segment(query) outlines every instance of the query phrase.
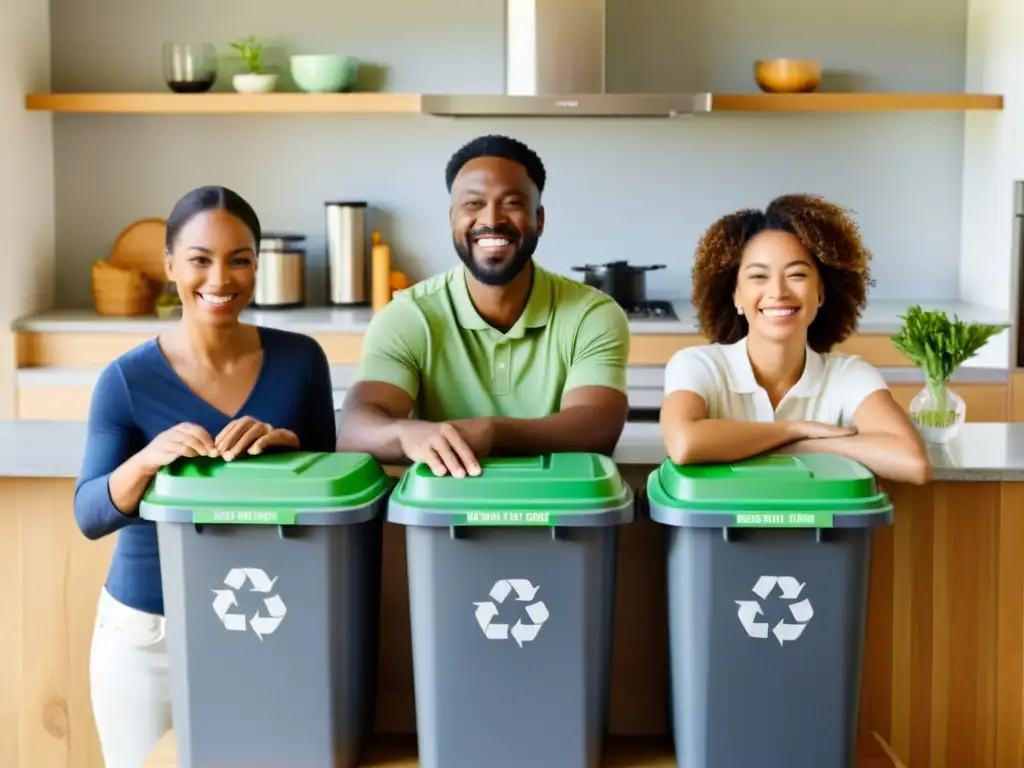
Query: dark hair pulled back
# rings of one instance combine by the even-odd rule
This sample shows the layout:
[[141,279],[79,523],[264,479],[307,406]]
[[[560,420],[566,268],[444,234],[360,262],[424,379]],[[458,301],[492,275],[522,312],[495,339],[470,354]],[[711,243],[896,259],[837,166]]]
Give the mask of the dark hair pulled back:
[[261,227],[258,216],[250,204],[234,191],[222,186],[202,186],[190,191],[180,198],[174,206],[167,220],[165,246],[167,254],[172,251],[182,228],[196,215],[214,210],[225,210],[241,221],[252,233],[257,251],[261,237]]

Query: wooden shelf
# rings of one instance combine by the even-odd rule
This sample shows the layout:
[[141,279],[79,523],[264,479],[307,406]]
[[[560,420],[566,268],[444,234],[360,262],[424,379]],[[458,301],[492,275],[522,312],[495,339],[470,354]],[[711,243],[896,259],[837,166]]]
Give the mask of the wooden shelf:
[[[116,114],[421,114],[423,100],[421,94],[375,93],[311,94],[299,93],[244,94],[232,93],[181,94],[156,92],[152,93],[122,93],[28,94],[25,101],[27,110],[63,113]],[[983,94],[822,93],[802,94],[752,94],[715,94],[712,98],[712,111],[826,112],[887,111],[934,111],[1003,110],[1003,96]]]
[[286,93],[252,94],[229,93],[177,94],[169,93],[115,93],[31,94],[26,97],[26,109],[33,111],[46,111],[66,113],[175,114],[419,114],[421,110],[421,97],[417,94],[381,93],[348,93],[326,94]]
[[937,111],[1003,110],[1003,97],[999,95],[973,94],[837,93],[783,94],[751,93],[747,94],[714,94],[712,100],[712,111],[829,111]]

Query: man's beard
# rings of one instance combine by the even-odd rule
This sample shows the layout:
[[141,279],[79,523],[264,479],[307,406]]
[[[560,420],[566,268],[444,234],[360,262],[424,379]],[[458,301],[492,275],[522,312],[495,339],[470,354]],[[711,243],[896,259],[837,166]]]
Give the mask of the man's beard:
[[[531,260],[539,241],[539,237],[535,232],[520,236],[519,232],[510,228],[499,227],[493,230],[486,228],[474,230],[468,234],[466,243],[459,243],[453,235],[453,245],[461,261],[477,281],[483,284],[496,287],[506,285],[517,277]],[[507,238],[512,242],[521,241],[510,261],[495,270],[479,263],[473,257],[471,243],[478,237],[489,234]]]

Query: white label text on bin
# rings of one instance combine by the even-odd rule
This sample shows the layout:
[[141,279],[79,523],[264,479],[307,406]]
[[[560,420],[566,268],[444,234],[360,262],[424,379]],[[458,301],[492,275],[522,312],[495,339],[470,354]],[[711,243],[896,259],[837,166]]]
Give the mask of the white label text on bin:
[[295,512],[288,510],[249,510],[215,509],[195,510],[192,522],[204,524],[238,524],[261,525],[289,525],[295,522]]
[[734,525],[738,526],[759,527],[812,527],[816,528],[831,527],[833,523],[833,514],[829,512],[793,512],[789,513],[736,513]]
[[548,512],[510,512],[469,512],[464,515],[463,524],[468,525],[521,526],[547,526],[555,524],[555,516]]

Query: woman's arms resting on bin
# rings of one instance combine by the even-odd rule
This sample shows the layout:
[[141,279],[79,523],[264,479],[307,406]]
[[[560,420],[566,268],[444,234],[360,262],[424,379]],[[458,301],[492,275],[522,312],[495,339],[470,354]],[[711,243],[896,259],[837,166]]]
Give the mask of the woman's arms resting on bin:
[[754,422],[741,420],[709,418],[707,403],[700,394],[686,390],[676,390],[667,396],[662,405],[660,420],[662,434],[670,459],[678,464],[714,463],[736,461],[777,449],[801,440],[852,435],[852,430],[811,421]]
[[895,481],[921,485],[931,481],[933,476],[932,466],[922,439],[903,410],[887,390],[878,390],[867,397],[855,411],[853,418],[857,433],[853,435],[814,440],[799,440],[784,447],[786,453],[832,453],[844,456],[860,463],[880,477]]
[[810,421],[751,422],[725,419],[709,419],[707,404],[702,395],[686,390],[678,390],[665,397],[660,419],[662,433],[670,459],[678,464],[690,464],[737,461],[771,451],[794,453],[835,453],[860,462],[880,477],[920,485],[931,480],[932,468],[920,437],[888,390],[876,390],[857,407],[853,417],[856,433],[841,427]]

